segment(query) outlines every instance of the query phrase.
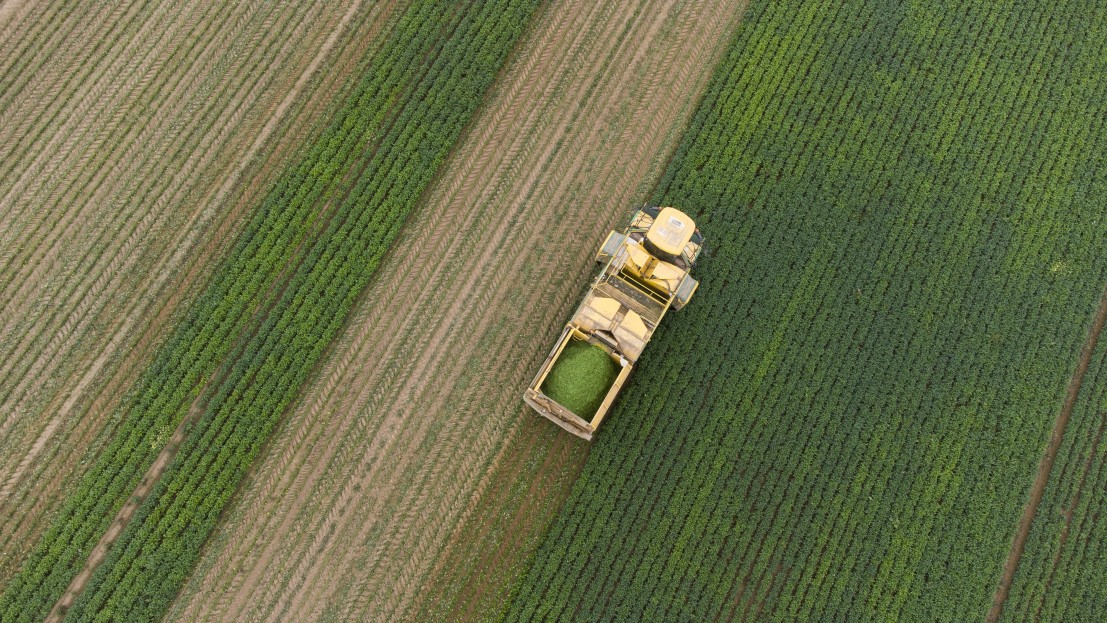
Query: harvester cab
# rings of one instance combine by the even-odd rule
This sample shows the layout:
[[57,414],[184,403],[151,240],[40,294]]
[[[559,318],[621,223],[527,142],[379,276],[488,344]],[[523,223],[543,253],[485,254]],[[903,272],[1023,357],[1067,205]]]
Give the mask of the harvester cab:
[[702,245],[702,237],[691,218],[674,207],[659,208],[645,208],[637,213],[625,234],[611,233],[597,258],[599,262],[610,260],[603,252],[616,237],[612,259],[618,254],[620,245],[625,249],[626,257],[622,264],[622,271],[661,296],[673,296],[672,307],[678,310],[689,301],[698,286],[698,282],[690,277],[690,271]]
[[621,232],[610,232],[595,259],[604,266],[524,395],[524,400],[538,412],[574,434],[589,440],[610,407],[655,329],[669,309],[679,309],[688,303],[699,285],[689,274],[702,246],[702,236],[689,216],[673,207],[645,207],[635,212],[628,226]]

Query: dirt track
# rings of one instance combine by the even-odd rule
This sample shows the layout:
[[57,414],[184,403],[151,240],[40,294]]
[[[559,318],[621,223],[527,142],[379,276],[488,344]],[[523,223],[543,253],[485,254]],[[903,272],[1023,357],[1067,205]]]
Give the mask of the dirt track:
[[[540,533],[572,478],[550,478],[551,470],[571,476],[588,451],[524,409],[519,396],[593,271],[591,256],[606,230],[623,221],[632,206],[645,200],[676,143],[741,8],[722,1],[680,4],[668,0],[602,4],[573,0],[545,6],[422,207],[413,216],[296,410],[279,430],[169,616],[177,620],[390,620],[443,615],[454,592],[487,591],[441,563],[473,546],[469,538],[526,544],[514,535]],[[548,491],[520,488],[529,499],[506,498],[519,511],[509,516],[488,516],[480,504],[517,485],[519,477],[551,485]],[[517,562],[528,549],[520,547],[501,553]],[[444,584],[436,602],[419,601],[440,584]],[[539,513],[534,499],[548,492],[553,497]]]
[[5,15],[0,30],[15,38],[0,40],[0,85],[0,111],[15,122],[1,127],[4,155],[0,210],[0,288],[4,290],[0,332],[0,586],[6,579],[67,489],[86,451],[107,424],[121,394],[130,386],[180,309],[194,294],[243,215],[305,139],[356,62],[361,58],[390,3],[352,2],[337,4],[317,2],[282,5],[194,3],[119,3],[100,15],[89,5],[73,9],[39,5]]
[[1026,504],[1016,530],[991,607],[986,618],[987,623],[996,623],[1002,614],[1013,580],[1035,517],[1044,494],[1067,425],[1077,400],[1082,383],[1096,349],[1097,344],[1107,321],[1107,290],[1101,299],[1073,375],[1069,382],[1064,404],[1055,421],[1049,442],[1042,457]]

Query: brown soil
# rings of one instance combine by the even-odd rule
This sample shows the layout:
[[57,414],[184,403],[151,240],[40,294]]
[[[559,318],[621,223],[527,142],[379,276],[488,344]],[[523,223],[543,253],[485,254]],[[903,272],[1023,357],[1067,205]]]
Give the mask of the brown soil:
[[1101,333],[1107,320],[1107,292],[1105,290],[1067,391],[1064,404],[1055,421],[1050,440],[1042,457],[1030,492],[1030,496],[1019,522],[1012,545],[1004,564],[1002,576],[993,599],[993,604],[986,618],[987,623],[996,623],[1000,617],[1028,536],[1049,479],[1050,473],[1086,373]]
[[522,554],[535,551],[543,532],[540,528],[549,525],[572,487],[583,465],[581,441],[537,418],[526,418],[506,438],[483,489],[471,499],[449,540],[447,549],[438,559],[425,584],[449,590],[423,592],[419,595],[408,619],[463,621],[480,620],[501,609],[506,604],[510,588],[521,579]]
[[[591,256],[607,230],[621,223],[634,205],[646,199],[693,108],[741,8],[722,2],[685,4],[658,0],[629,3],[592,3],[574,0],[544,7],[425,202],[412,217],[296,410],[279,430],[169,615],[175,620],[398,620],[448,616],[449,611],[475,617],[497,604],[568,491],[588,447],[523,408],[520,395],[593,271]],[[474,576],[479,564],[496,564],[503,573]],[[469,557],[478,546],[489,555]],[[488,513],[494,502],[506,512]]]
[[[58,273],[45,277],[51,299],[56,300],[66,339],[55,339],[19,373],[0,383],[0,392],[11,393],[3,402],[4,457],[0,462],[0,499],[5,513],[0,530],[0,585],[6,580],[42,528],[50,510],[60,502],[82,457],[101,433],[123,391],[130,387],[185,303],[193,298],[246,212],[300,146],[372,40],[372,28],[392,3],[359,8],[360,1],[336,6],[286,7],[284,18],[276,13],[249,25],[247,45],[255,45],[259,53],[226,57],[237,63],[212,93],[225,108],[212,110],[209,125],[181,131],[181,118],[166,126],[173,130],[166,140],[190,135],[181,145],[195,150],[169,159],[169,152],[157,152],[161,169],[128,169],[120,185],[156,184],[159,170],[169,171],[158,200],[131,231],[102,227],[98,234],[109,248],[118,245],[130,254],[104,254],[86,266],[59,266]],[[73,209],[88,209],[118,227],[116,203],[91,201]],[[0,352],[11,354],[23,346],[0,339]],[[59,329],[48,322],[36,325],[42,335]],[[18,225],[4,218],[0,231],[9,232]],[[165,101],[168,117],[185,114]],[[367,25],[349,26],[359,16],[368,18]],[[153,240],[135,238],[141,230]]]

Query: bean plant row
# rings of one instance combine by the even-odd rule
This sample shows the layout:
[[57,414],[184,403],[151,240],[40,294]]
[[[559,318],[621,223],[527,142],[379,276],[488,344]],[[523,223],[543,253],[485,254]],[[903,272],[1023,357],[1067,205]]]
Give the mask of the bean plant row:
[[488,2],[414,2],[399,19],[328,126],[305,151],[301,161],[278,180],[251,217],[208,288],[158,354],[119,413],[117,428],[0,599],[0,621],[41,621],[62,594],[176,428],[193,412],[185,439],[161,479],[142,503],[67,615],[67,620],[151,621],[160,618],[196,560],[219,515],[279,419],[342,324],[396,234],[476,108],[536,5],[535,0],[500,0]]
[[[1089,2],[949,2],[756,2],[750,7],[653,199],[689,211],[704,232],[707,249],[696,267],[701,291],[651,344],[591,452],[588,463],[515,594],[507,621],[611,621],[981,621],[989,611],[1020,516],[1107,281],[1107,225],[1102,202],[1107,193],[1107,9]],[[1070,529],[1073,541],[1094,537],[1086,521]],[[1073,542],[1089,559],[1102,553]]]

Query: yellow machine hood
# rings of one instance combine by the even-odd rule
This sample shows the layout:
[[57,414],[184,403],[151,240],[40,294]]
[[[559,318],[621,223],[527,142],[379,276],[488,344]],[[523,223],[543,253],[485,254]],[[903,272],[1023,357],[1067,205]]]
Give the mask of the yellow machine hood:
[[660,212],[646,234],[646,239],[661,252],[673,256],[679,256],[694,234],[696,229],[693,220],[681,211],[671,207],[665,207]]

